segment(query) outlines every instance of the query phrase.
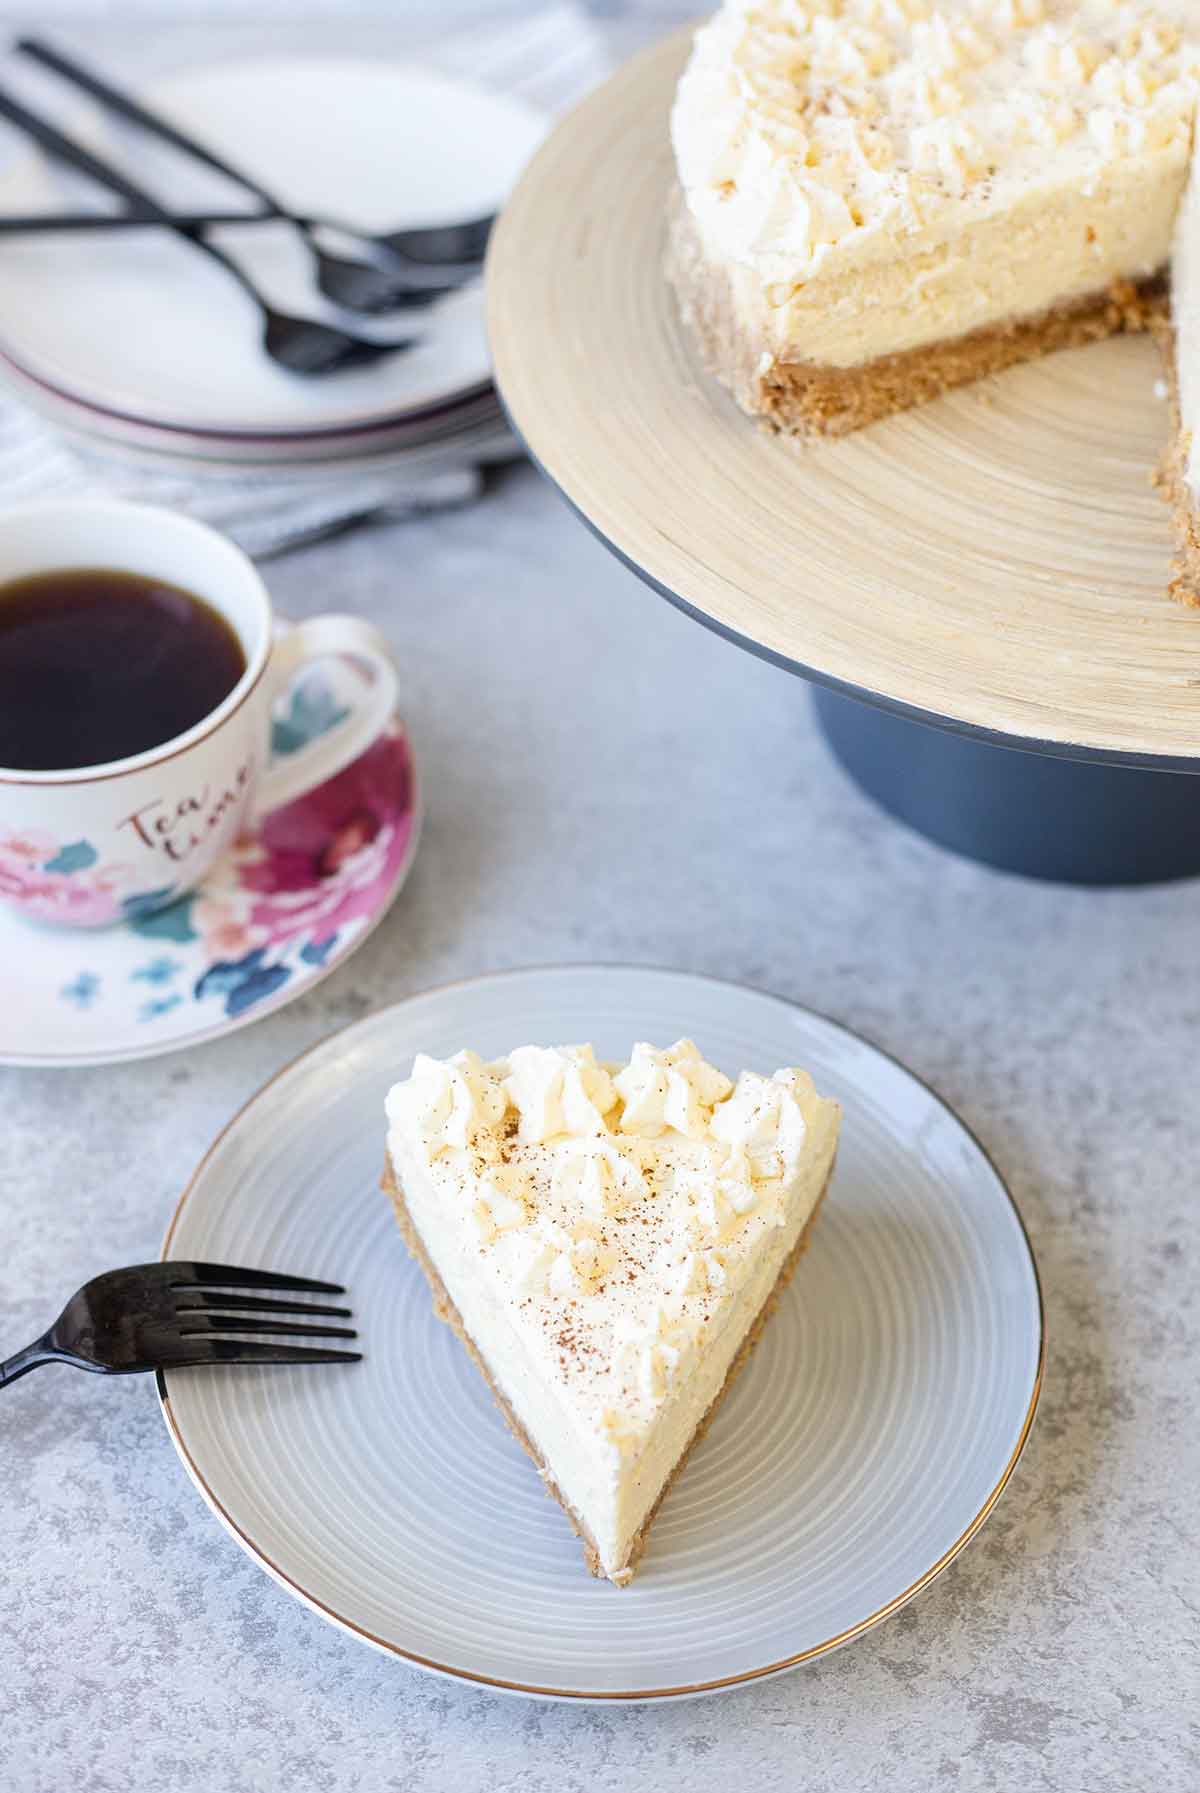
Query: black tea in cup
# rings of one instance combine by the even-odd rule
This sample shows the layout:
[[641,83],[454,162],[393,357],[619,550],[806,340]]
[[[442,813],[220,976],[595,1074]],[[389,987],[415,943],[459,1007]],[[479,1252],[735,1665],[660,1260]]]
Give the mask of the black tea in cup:
[[14,770],[47,771],[91,767],[142,753],[188,731],[221,704],[244,673],[247,657],[230,622],[204,600],[172,584],[136,573],[97,567],[44,571],[0,585],[0,765]]

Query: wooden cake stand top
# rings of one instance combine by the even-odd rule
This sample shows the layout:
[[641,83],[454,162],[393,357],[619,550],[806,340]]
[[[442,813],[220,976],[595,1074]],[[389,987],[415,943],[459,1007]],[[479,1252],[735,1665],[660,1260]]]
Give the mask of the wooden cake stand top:
[[1052,356],[836,442],[799,445],[763,433],[698,366],[662,274],[665,207],[673,172],[666,120],[689,38],[685,32],[634,59],[560,124],[530,164],[495,230],[488,268],[489,324],[498,384],[515,426],[543,469],[611,548],[659,591],[732,639],[802,674],[902,713],[1046,752],[1200,771],[1200,616],[1166,596],[1171,544],[1169,512],[1149,483],[1169,427],[1153,344],[1133,337]]

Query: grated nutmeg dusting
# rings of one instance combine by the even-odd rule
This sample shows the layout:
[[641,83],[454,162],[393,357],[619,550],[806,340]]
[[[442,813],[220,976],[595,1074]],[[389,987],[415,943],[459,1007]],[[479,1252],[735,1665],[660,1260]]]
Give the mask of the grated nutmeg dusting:
[[690,1040],[662,1050],[640,1043],[625,1066],[600,1064],[590,1047],[522,1048],[491,1064],[466,1051],[447,1061],[418,1058],[411,1077],[388,1095],[389,1121],[407,1150],[418,1149],[430,1182],[462,1228],[476,1237],[482,1270],[509,1302],[519,1325],[537,1334],[566,1382],[615,1448],[656,1410],[726,1313],[774,1229],[787,1224],[811,1124],[835,1105],[821,1102],[804,1072],[742,1073],[736,1085],[704,1060]]

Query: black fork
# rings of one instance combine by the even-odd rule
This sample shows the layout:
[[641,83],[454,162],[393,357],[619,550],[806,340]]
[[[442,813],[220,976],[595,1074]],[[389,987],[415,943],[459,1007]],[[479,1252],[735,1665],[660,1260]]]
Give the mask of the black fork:
[[[15,48],[98,99],[106,108],[194,158],[245,189],[259,203],[259,218],[285,219],[292,224],[313,257],[319,290],[335,303],[370,314],[428,305],[478,272],[491,220],[476,220],[464,224],[410,229],[373,236],[336,223],[331,228],[370,251],[385,253],[402,262],[407,271],[332,253],[320,240],[322,222],[293,214],[257,180],[90,68],[37,38],[19,38]],[[441,268],[443,278],[439,281],[421,270]]]
[[50,155],[125,200],[145,222],[163,227],[221,266],[240,286],[262,315],[262,344],[266,354],[289,372],[309,376],[335,372],[354,366],[365,366],[387,355],[413,347],[415,336],[383,342],[360,337],[321,321],[282,312],[268,302],[238,262],[208,238],[203,228],[186,228],[147,191],[111,165],[0,88],[0,115],[27,135]]
[[[323,1322],[351,1318],[351,1309],[295,1298],[346,1293],[341,1285],[267,1271],[192,1261],[165,1261],[115,1270],[92,1279],[71,1297],[59,1317],[41,1337],[0,1365],[0,1388],[43,1364],[58,1362],[97,1373],[125,1374],[206,1364],[334,1363],[360,1361],[360,1351],[275,1342],[282,1337],[354,1340],[356,1331]],[[273,1297],[245,1291],[271,1291]]]

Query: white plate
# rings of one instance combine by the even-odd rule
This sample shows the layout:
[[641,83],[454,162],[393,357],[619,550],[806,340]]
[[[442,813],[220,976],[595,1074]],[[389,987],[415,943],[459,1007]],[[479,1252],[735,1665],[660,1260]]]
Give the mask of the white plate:
[[175,431],[114,418],[107,413],[68,398],[24,372],[0,350],[0,389],[9,391],[62,433],[108,455],[150,456],[179,469],[255,468],[276,474],[355,475],[364,469],[392,459],[398,468],[419,467],[430,461],[463,465],[491,456],[502,441],[518,453],[492,388],[442,408],[421,421],[403,420],[366,431],[286,437],[236,437]]
[[[70,396],[132,419],[180,428],[283,433],[350,428],[427,406],[486,383],[490,373],[478,281],[442,302],[419,320],[403,315],[349,324],[380,336],[422,330],[419,347],[368,368],[312,381],[288,375],[261,354],[257,314],[226,273],[176,238],[151,230],[129,236],[5,239],[0,248],[0,339],[23,368]],[[295,210],[344,216],[369,230],[469,218],[495,211],[546,128],[542,116],[524,103],[443,79],[420,68],[346,60],[286,59],[223,64],[176,74],[147,90],[149,104],[256,175]],[[240,206],[241,192],[132,129],[117,128],[91,110],[71,116],[70,127],[179,208]],[[314,290],[311,259],[289,226],[275,224],[223,235],[274,302],[296,312],[334,316]],[[95,190],[21,153],[0,174],[0,213],[96,204]]]
[[278,464],[315,459],[346,459],[374,453],[393,444],[421,447],[473,427],[474,420],[501,415],[494,387],[486,383],[436,406],[379,420],[367,427],[277,434],[187,430],[127,417],[81,401],[33,374],[0,347],[0,384],[52,421],[110,444],[144,447],[160,453]]
[[[790,1668],[845,1643],[905,1604],[967,1543],[996,1501],[1029,1433],[1042,1375],[1042,1312],[1036,1272],[1021,1222],[997,1172],[956,1117],[905,1069],[834,1023],[766,994],[684,973],[581,965],[485,977],[419,995],[335,1035],[276,1076],[218,1138],[183,1197],[165,1242],[165,1254],[283,1268],[348,1284],[363,1337],[365,1362],[347,1368],[174,1372],[162,1387],[165,1419],[186,1466],[215,1513],[264,1568],[327,1619],[417,1666],[519,1693],[561,1698],[634,1700],[692,1695]],[[626,1591],[588,1577],[577,1540],[504,1425],[456,1337],[433,1317],[424,1278],[408,1257],[378,1183],[383,1154],[383,1094],[420,1049],[444,1055],[468,1043],[491,1055],[518,1043],[592,1039],[603,1056],[623,1055],[636,1038],[666,1041],[687,1033],[725,1070],[799,1063],[846,1106],[839,1167],[809,1251],[756,1352],[657,1518],[640,1574]]]

